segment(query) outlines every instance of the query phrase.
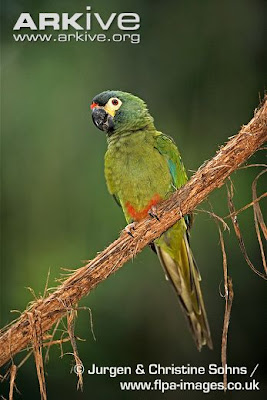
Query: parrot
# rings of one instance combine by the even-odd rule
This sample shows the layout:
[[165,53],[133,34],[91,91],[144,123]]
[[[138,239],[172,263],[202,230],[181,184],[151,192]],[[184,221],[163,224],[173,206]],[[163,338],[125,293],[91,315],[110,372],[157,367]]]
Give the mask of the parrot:
[[[105,155],[104,170],[108,190],[123,211],[127,224],[126,230],[131,236],[136,223],[149,215],[158,219],[156,209],[157,205],[186,183],[188,178],[178,149],[172,138],[159,131],[155,128],[154,121],[145,102],[133,94],[117,90],[107,90],[95,96],[90,105],[93,122],[98,129],[106,133],[107,141],[107,150]],[[190,247],[189,238],[189,232],[192,222],[192,215],[185,215],[151,244],[151,248],[155,251],[164,270],[166,279],[170,281],[178,297],[182,309],[189,323],[189,327],[198,350],[206,345],[212,350],[212,341],[200,285],[201,277]]]

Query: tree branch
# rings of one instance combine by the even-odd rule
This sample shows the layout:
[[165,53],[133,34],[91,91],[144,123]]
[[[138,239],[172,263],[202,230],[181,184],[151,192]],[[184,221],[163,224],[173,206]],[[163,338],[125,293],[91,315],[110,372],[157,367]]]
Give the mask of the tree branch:
[[37,333],[41,336],[57,321],[75,306],[77,302],[111,274],[116,271],[127,261],[133,257],[152,241],[159,236],[176,222],[184,215],[193,211],[195,207],[205,199],[213,190],[222,186],[226,178],[251,156],[267,139],[267,95],[249,123],[243,126],[238,134],[230,139],[225,146],[221,147],[214,157],[199,168],[186,185],[177,191],[168,199],[159,205],[157,211],[160,221],[148,217],[137,224],[133,239],[125,232],[102,252],[86,265],[76,271],[48,297],[37,300],[14,322],[2,329],[0,337],[0,366],[12,358],[16,353],[25,348],[32,338],[31,325],[29,318],[29,313],[39,317],[40,323],[36,328]]

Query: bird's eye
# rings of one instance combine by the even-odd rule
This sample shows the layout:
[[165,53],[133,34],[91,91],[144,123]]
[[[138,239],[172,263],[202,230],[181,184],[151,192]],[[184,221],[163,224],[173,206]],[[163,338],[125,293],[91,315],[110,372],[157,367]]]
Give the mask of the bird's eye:
[[116,111],[120,108],[122,104],[121,100],[115,97],[111,98],[110,98],[108,102],[108,106],[113,110]]

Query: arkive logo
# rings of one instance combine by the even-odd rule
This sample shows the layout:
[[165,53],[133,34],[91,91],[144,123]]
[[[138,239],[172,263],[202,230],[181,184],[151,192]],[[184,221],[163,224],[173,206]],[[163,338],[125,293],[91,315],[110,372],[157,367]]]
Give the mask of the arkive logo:
[[[92,41],[102,42],[107,41],[120,42],[130,40],[131,43],[140,43],[140,34],[132,34],[140,28],[140,18],[139,14],[131,12],[123,12],[118,14],[113,11],[106,20],[97,12],[91,12],[91,6],[86,6],[86,13],[78,13],[70,14],[66,12],[61,14],[57,13],[39,13],[38,18],[34,20],[30,13],[26,12],[21,13],[13,27],[13,31],[22,31],[26,29],[33,31],[44,31],[47,29],[57,31],[64,31],[56,35],[50,34],[13,34],[15,41],[57,41],[61,42],[76,41]],[[103,32],[107,31],[112,27],[116,28],[121,32],[108,37]],[[92,34],[93,29],[100,29],[103,33]],[[75,34],[65,32],[70,30],[76,32]],[[129,31],[132,33],[125,33]]]

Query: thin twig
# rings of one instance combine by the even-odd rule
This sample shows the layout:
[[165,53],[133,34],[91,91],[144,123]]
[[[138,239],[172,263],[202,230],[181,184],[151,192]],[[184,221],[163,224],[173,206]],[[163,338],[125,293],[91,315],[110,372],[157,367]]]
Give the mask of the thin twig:
[[225,222],[223,218],[219,216],[212,211],[210,211],[202,209],[196,208],[195,211],[206,213],[208,214],[216,220],[216,222],[220,222],[222,225],[224,230],[228,230],[229,233],[230,231],[229,225]]
[[[224,220],[216,215],[213,210],[211,203],[209,202],[212,211],[208,213],[213,217],[216,224],[218,228],[221,248],[223,259],[223,266],[224,288],[224,294],[221,293],[221,289],[220,292],[221,296],[225,298],[225,307],[223,327],[222,337],[221,344],[221,358],[223,369],[224,370],[223,375],[224,391],[228,390],[227,389],[227,371],[226,367],[227,363],[227,339],[231,310],[233,295],[233,290],[230,296],[231,302],[229,305],[229,291],[233,288],[228,286],[231,279],[228,275],[228,266],[224,240],[222,231],[220,227],[219,222],[223,223]],[[227,224],[228,232],[231,230]],[[227,228],[223,224],[224,230]]]
[[13,400],[14,388],[16,388],[15,381],[16,376],[17,372],[17,368],[15,364],[12,364],[10,370],[10,381],[9,400]]
[[81,360],[79,357],[75,336],[74,332],[75,320],[77,316],[77,311],[72,309],[72,310],[67,313],[68,332],[69,334],[70,341],[73,349],[73,353],[75,361],[76,372],[78,379],[77,385],[77,389],[79,389],[83,390],[83,382],[81,366],[83,365]]
[[266,164],[262,164],[258,163],[260,164],[250,164],[239,167],[238,170],[247,169],[247,168],[256,167],[263,167],[267,168],[267,165]]
[[250,259],[247,253],[244,241],[242,236],[237,217],[235,214],[236,212],[233,201],[233,184],[231,180],[230,181],[230,190],[227,186],[228,204],[228,205],[233,225],[236,236],[238,240],[239,246],[244,257],[251,270],[264,279],[267,280],[267,275],[262,273],[259,271],[257,269],[253,264]]
[[[44,368],[42,352],[42,342],[41,321],[41,317],[40,312],[36,311],[34,312],[27,312],[28,318],[30,324],[32,340],[33,350],[34,355],[37,374],[39,385],[40,390],[41,400],[47,400],[46,386],[45,383]],[[38,332],[38,327],[40,332]]]
[[267,197],[267,192],[264,193],[245,206],[238,210],[231,213],[224,217],[225,219],[234,217],[238,215],[239,214],[252,206],[254,206],[255,203],[257,203],[264,198]]
[[257,197],[257,183],[259,178],[266,172],[267,172],[267,169],[258,174],[252,184],[252,194],[254,202],[253,208],[255,225],[256,232],[260,248],[263,266],[266,274],[267,274],[267,270],[266,259],[260,231],[259,226],[260,224],[261,229],[266,240],[267,240],[267,230],[263,217],[259,203],[254,201]]
[[224,288],[225,308],[224,316],[223,329],[221,347],[221,359],[224,372],[223,375],[224,390],[227,391],[227,372],[226,368],[227,364],[227,341],[229,325],[233,298],[233,294],[232,279],[228,275],[227,257],[226,254],[224,241],[222,231],[218,225],[220,241],[222,251],[223,259]]
[[227,280],[227,295],[225,298],[225,303],[226,301],[225,308],[224,318],[223,329],[222,337],[221,352],[221,356],[222,364],[224,368],[224,373],[223,378],[224,388],[225,392],[227,388],[227,373],[226,369],[227,361],[227,341],[229,325],[232,306],[234,293],[233,294],[233,290],[232,279],[228,275]]

